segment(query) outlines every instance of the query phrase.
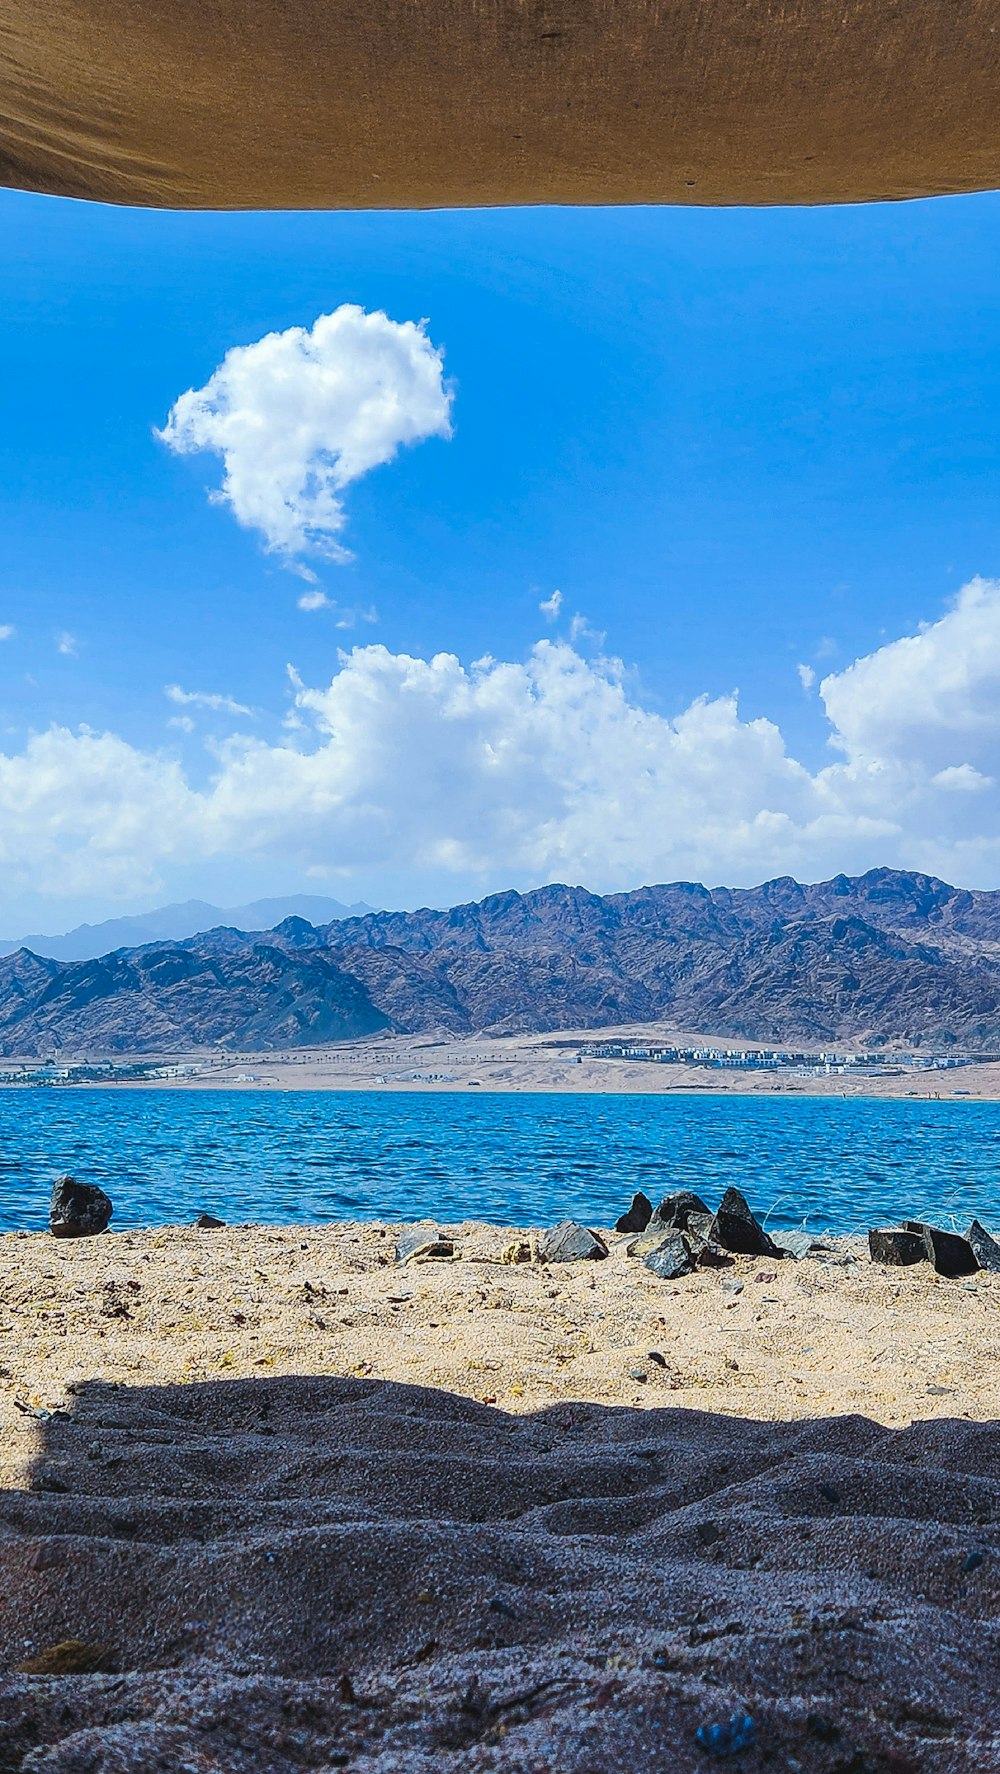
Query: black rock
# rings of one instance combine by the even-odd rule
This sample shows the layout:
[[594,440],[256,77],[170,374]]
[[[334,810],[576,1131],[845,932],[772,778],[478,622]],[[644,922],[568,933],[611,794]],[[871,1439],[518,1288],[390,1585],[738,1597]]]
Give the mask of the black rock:
[[715,1217],[710,1211],[689,1213],[685,1235],[689,1248],[701,1267],[719,1267],[731,1265],[732,1259],[715,1239]]
[[662,1199],[653,1216],[651,1225],[686,1231],[693,1215],[711,1217],[711,1212],[706,1203],[692,1191],[682,1189]]
[[715,1215],[706,1242],[736,1254],[779,1258],[782,1254],[753,1214],[744,1196],[734,1188],[728,1188]]
[[625,1233],[639,1233],[645,1230],[652,1216],[653,1210],[652,1205],[647,1196],[640,1191],[634,1195],[630,1209],[617,1220],[614,1230]]
[[206,1212],[201,1212],[194,1221],[195,1228],[208,1230],[225,1229],[227,1223]]
[[868,1237],[870,1258],[872,1262],[896,1266],[909,1266],[928,1259],[928,1252],[924,1239],[916,1233],[896,1228],[869,1230]]
[[556,1263],[589,1260],[599,1260],[607,1257],[609,1250],[599,1235],[579,1223],[567,1219],[544,1233],[538,1244],[538,1257],[541,1262]]
[[691,1272],[695,1266],[695,1261],[685,1235],[678,1230],[666,1232],[664,1237],[639,1253],[644,1264],[652,1273],[661,1279],[673,1280]]
[[922,1238],[928,1258],[937,1272],[947,1277],[954,1277],[975,1273],[980,1266],[974,1251],[967,1240],[956,1234],[947,1232],[922,1222],[904,1221],[903,1229]]
[[50,1202],[49,1219],[51,1235],[61,1238],[75,1238],[99,1235],[105,1231],[113,1215],[113,1202],[101,1189],[94,1185],[79,1183],[71,1176],[63,1176],[55,1181]]
[[965,1235],[966,1240],[975,1255],[981,1269],[1000,1274],[1000,1244],[977,1220],[973,1220]]

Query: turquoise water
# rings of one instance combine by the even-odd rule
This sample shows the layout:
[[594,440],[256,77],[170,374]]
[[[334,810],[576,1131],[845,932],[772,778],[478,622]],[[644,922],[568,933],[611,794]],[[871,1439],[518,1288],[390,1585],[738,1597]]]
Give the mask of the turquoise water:
[[387,1095],[325,1092],[266,1093],[85,1090],[0,1090],[0,1230],[43,1227],[52,1179],[63,1171],[104,1186],[115,1202],[116,1227],[182,1222],[204,1209],[232,1222],[312,1222],[362,1217],[454,1221],[473,1217],[501,1224],[540,1225],[568,1215],[607,1225],[640,1187],[653,1197],[682,1186],[695,1188],[711,1202],[732,1182],[777,1226],[853,1231],[910,1214],[963,1224],[972,1216],[1000,1224],[1000,1104],[736,1097]]

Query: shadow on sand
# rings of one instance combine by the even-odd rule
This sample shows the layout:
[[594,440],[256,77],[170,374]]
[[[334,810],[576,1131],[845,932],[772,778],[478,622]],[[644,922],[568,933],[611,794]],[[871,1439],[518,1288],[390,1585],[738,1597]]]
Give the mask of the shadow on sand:
[[[1000,1649],[1000,1428],[945,1420],[891,1432],[860,1417],[771,1424],[683,1410],[564,1404],[521,1418],[443,1391],[357,1379],[292,1377],[146,1388],[85,1383],[66,1412],[40,1424],[29,1489],[0,1493],[0,1769],[66,1774],[252,1774],[349,1767],[361,1774],[423,1774],[505,1769],[517,1774],[626,1774],[710,1767],[697,1730],[747,1711],[754,1741],[719,1765],[842,1774],[949,1774],[1000,1769],[996,1684]],[[85,1673],[17,1673],[40,1666]]]

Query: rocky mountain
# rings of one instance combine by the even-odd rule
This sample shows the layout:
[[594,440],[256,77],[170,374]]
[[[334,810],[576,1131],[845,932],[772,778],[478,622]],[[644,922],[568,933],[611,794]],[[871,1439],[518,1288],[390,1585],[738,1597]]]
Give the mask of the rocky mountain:
[[158,941],[183,940],[223,925],[246,931],[268,931],[288,916],[299,916],[320,923],[366,914],[373,909],[361,903],[348,906],[330,897],[303,894],[254,901],[242,906],[221,908],[198,899],[162,906],[147,913],[107,920],[97,924],[83,924],[66,933],[55,935],[33,935],[14,940],[0,939],[0,957],[25,948],[37,954],[67,961],[97,958],[116,949]]
[[0,961],[0,1050],[6,1054],[161,1052],[213,1045],[262,1050],[367,1035],[380,1029],[519,1032],[656,1020],[681,1029],[768,1041],[904,1044],[973,1049],[1000,1046],[1000,892],[969,892],[920,874],[878,870],[806,886],[784,877],[753,889],[713,889],[681,882],[602,897],[567,885],[499,894],[451,909],[372,913],[317,925],[291,916],[264,936],[222,927],[184,942],[156,943],[75,964],[20,952]]

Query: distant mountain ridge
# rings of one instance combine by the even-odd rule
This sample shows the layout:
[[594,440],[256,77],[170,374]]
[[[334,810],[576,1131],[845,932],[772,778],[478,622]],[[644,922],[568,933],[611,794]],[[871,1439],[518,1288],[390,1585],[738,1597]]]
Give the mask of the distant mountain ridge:
[[0,1051],[6,1054],[170,1052],[214,1044],[257,1051],[387,1032],[531,1032],[641,1021],[753,1040],[854,1044],[898,1041],[928,1047],[1000,1048],[1000,891],[961,890],[924,874],[880,869],[807,886],[784,877],[747,890],[676,883],[605,896],[560,884],[445,909],[371,913],[316,924],[293,915],[262,935],[224,928],[70,964],[21,951],[0,961]]
[[184,940],[223,924],[248,931],[269,930],[289,916],[299,916],[318,924],[368,914],[373,909],[361,902],[346,906],[334,898],[303,894],[258,900],[242,906],[222,908],[197,899],[163,906],[148,913],[107,920],[97,924],[83,924],[59,936],[33,935],[14,940],[0,940],[0,957],[23,949],[64,961],[89,960],[122,948],[158,941]]

